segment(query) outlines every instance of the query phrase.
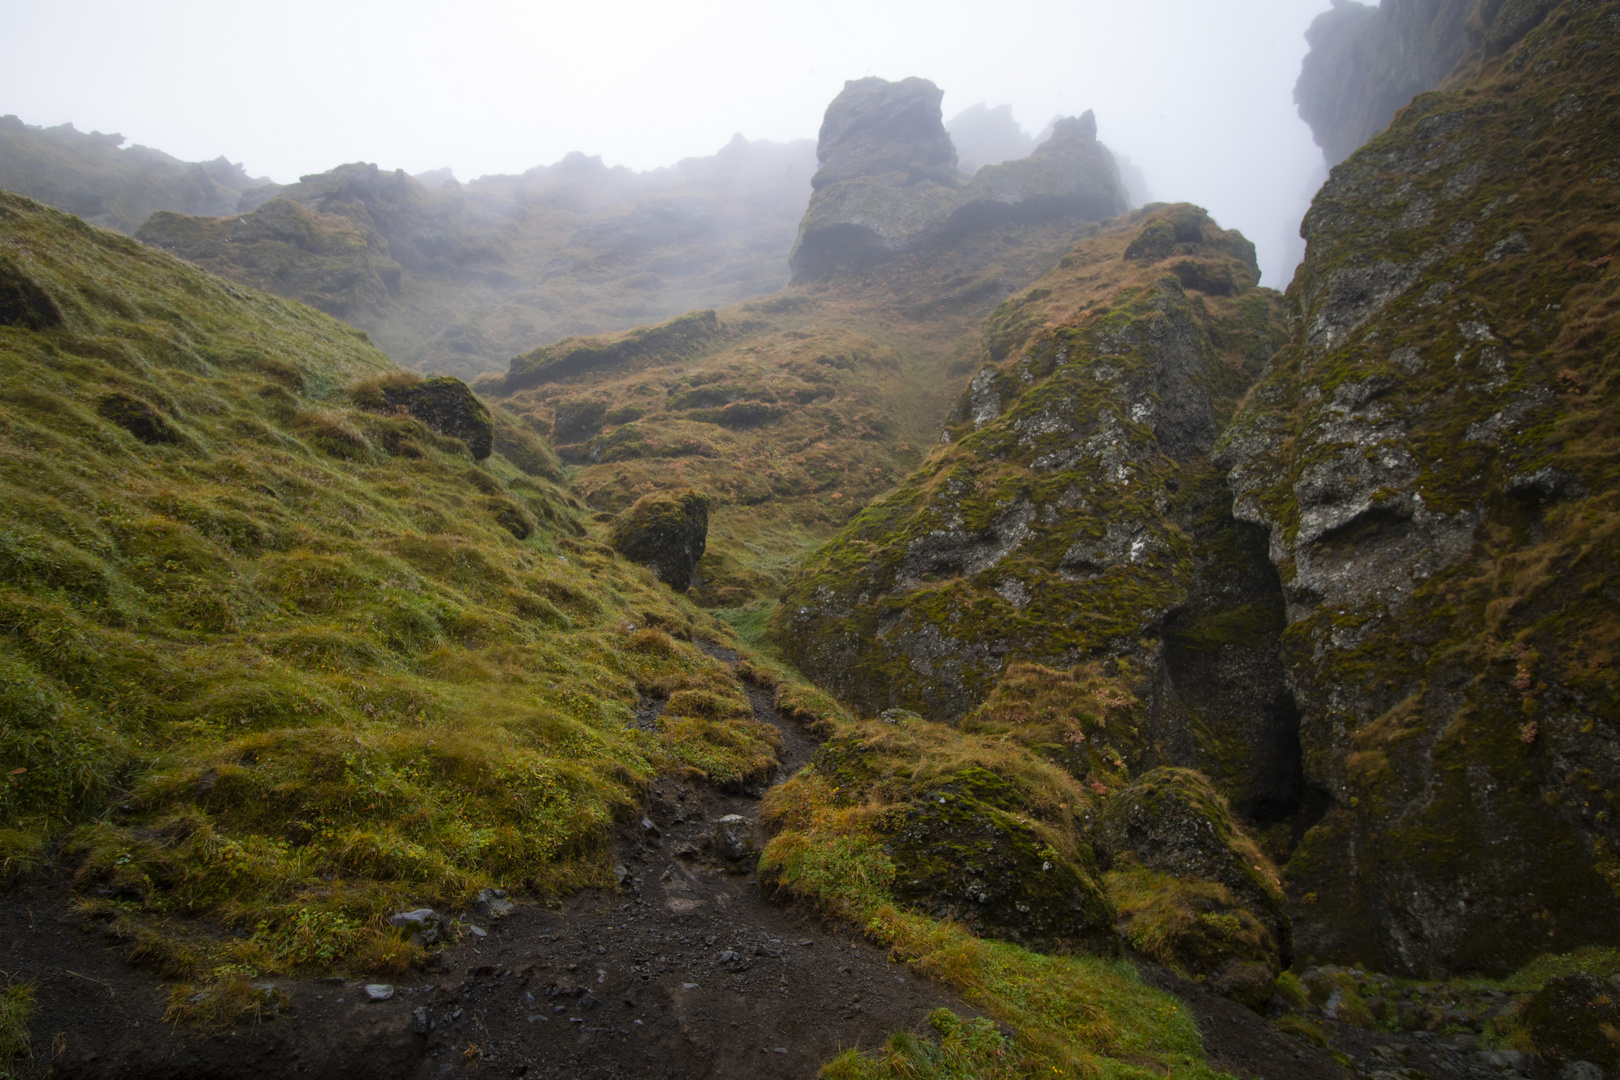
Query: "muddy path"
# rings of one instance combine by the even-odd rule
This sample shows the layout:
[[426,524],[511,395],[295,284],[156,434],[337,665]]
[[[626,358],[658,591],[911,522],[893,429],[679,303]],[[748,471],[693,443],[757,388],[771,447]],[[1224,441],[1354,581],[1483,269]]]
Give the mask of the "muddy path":
[[[0,973],[36,983],[38,1001],[31,1027],[36,1056],[17,1075],[100,1078],[242,1077],[442,1078],[456,1076],[523,1076],[574,1080],[808,1078],[842,1049],[877,1047],[894,1030],[920,1030],[936,1006],[975,1016],[977,1012],[846,927],[761,895],[750,856],[729,860],[714,840],[719,819],[734,814],[754,822],[764,788],[732,792],[666,775],[650,785],[644,812],[617,835],[613,854],[621,889],[575,894],[555,909],[520,903],[503,917],[460,915],[460,940],[435,955],[431,968],[394,983],[386,1000],[372,1001],[362,981],[270,979],[288,1006],[270,1021],[211,1036],[162,1024],[165,988],[153,975],[124,962],[130,945],[103,938],[102,927],[75,915],[65,874],[0,893]],[[1238,1076],[1285,1080],[1346,1075],[1321,1051],[1288,1038],[1253,1013],[1172,977],[1148,972],[1149,980],[1186,1000],[1206,1034],[1212,1062]],[[756,714],[783,732],[779,780],[807,764],[818,744],[814,736],[776,712],[768,692],[747,686]],[[706,646],[713,656],[734,664],[735,654]]]

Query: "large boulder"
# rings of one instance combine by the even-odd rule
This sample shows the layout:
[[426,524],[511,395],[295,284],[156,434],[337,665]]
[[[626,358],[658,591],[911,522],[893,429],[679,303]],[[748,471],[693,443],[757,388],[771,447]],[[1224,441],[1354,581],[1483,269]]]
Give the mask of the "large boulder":
[[893,888],[896,897],[936,917],[959,921],[980,935],[1002,938],[1047,951],[1117,952],[1113,910],[1089,866],[1062,856],[1037,835],[1013,787],[994,773],[975,766],[917,791],[884,847],[897,867]]
[[1154,769],[1111,798],[1093,834],[1099,855],[1109,863],[1108,888],[1120,911],[1120,934],[1147,955],[1251,1007],[1261,1008],[1272,995],[1276,977],[1292,960],[1290,927],[1279,882],[1255,843],[1234,822],[1225,801],[1203,775],[1181,767]]
[[680,493],[656,492],[642,497],[612,522],[611,537],[612,546],[627,558],[650,567],[660,579],[678,591],[684,591],[691,583],[694,571],[705,550],[708,522],[709,500],[705,494],[689,489]]

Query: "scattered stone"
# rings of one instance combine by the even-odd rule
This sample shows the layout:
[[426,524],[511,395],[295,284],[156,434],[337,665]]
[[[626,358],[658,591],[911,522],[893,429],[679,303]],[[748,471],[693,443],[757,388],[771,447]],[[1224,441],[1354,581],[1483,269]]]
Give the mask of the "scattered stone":
[[391,984],[373,983],[364,986],[364,991],[369,1001],[378,1002],[389,1000],[394,996],[395,989]]
[[749,819],[737,814],[730,814],[722,817],[716,823],[714,833],[715,849],[726,859],[733,862],[742,860],[754,851],[753,824]]
[[412,1031],[419,1035],[426,1035],[430,1029],[429,1011],[427,1006],[419,1006],[412,1011]]
[[424,947],[430,946],[439,940],[443,923],[441,916],[430,907],[396,913],[388,918],[388,925],[405,931],[411,943]]
[[468,932],[475,938],[480,940],[487,937],[487,931],[480,927],[474,924],[468,924]]
[[493,919],[503,918],[513,910],[513,904],[505,890],[494,888],[484,888],[479,891],[474,906],[475,913],[483,917]]

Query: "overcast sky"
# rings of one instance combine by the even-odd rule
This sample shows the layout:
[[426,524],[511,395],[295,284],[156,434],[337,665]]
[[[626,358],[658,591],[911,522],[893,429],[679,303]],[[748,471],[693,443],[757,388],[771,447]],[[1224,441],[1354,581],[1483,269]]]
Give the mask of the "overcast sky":
[[1156,199],[1197,201],[1257,243],[1267,284],[1283,288],[1298,256],[1297,221],[1324,175],[1319,154],[1291,102],[1307,24],[1330,0],[1006,0],[996,5],[955,0],[819,0],[792,4],[731,0],[641,2],[284,0],[273,5],[165,0],[0,0],[0,110],[30,122],[115,132],[191,161],[224,155],[280,182],[357,159],[418,172],[449,164],[461,179],[550,163],[574,149],[641,170],[712,153],[735,134],[779,140],[815,136],[825,106],[849,78],[923,76],[943,87],[946,118],[975,103],[1007,104],[1032,133],[1053,117],[1095,109],[1101,139],[1139,164]]

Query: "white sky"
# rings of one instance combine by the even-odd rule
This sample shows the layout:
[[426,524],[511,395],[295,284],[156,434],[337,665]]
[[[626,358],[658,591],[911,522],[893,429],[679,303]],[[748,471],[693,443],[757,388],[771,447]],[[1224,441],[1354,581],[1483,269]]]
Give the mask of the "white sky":
[[713,152],[738,131],[751,138],[815,137],[823,111],[847,78],[922,75],[944,88],[946,118],[975,103],[1008,104],[1031,133],[1054,115],[1096,110],[1100,138],[1141,165],[1156,199],[1195,201],[1257,243],[1267,285],[1283,287],[1298,257],[1298,220],[1323,176],[1321,158],[1291,101],[1308,23],[1330,0],[1001,0],[826,0],[794,4],[738,0],[528,0],[287,0],[271,5],[171,0],[0,0],[0,108],[29,122],[113,131],[190,161],[223,155],[279,182],[358,159],[417,172],[449,164],[461,179],[548,164],[575,149],[642,170]]

